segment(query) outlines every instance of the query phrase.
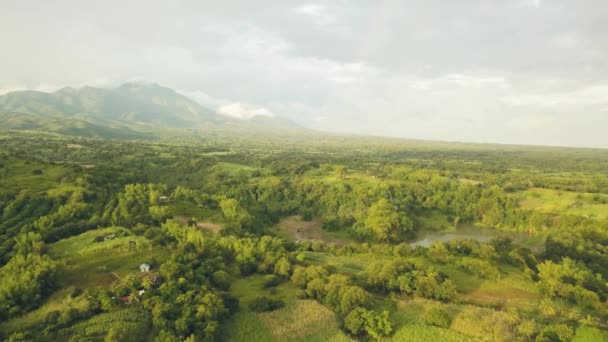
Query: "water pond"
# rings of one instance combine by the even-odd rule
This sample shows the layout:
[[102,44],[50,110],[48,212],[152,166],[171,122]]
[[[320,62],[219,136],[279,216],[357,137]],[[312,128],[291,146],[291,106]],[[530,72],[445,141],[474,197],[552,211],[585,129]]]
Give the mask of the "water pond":
[[469,224],[461,224],[454,230],[450,231],[428,232],[421,232],[410,244],[411,247],[421,246],[426,248],[438,241],[445,242],[452,240],[459,240],[470,239],[482,242],[486,242],[496,238],[505,237],[511,238],[516,243],[530,246],[533,241],[536,246],[538,237],[530,237],[527,233],[503,231],[491,228],[480,227]]

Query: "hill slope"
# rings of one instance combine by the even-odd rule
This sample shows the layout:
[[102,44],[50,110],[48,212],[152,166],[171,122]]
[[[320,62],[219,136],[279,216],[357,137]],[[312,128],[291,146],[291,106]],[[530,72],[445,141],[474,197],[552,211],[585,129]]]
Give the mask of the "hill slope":
[[154,84],[144,84],[128,83],[116,88],[104,88],[84,87],[79,89],[67,88],[51,93],[32,91],[19,91],[0,96],[0,124],[4,129],[25,130],[36,130],[69,135],[118,138],[139,138],[152,131],[167,129],[211,129],[215,130],[280,129],[302,129],[294,123],[282,118],[259,117],[243,120],[218,114],[171,89]]

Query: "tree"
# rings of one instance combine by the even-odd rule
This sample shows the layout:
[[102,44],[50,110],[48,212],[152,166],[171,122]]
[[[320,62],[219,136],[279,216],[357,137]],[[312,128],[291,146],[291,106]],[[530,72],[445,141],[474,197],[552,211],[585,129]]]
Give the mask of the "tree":
[[222,270],[218,270],[212,274],[212,280],[215,285],[222,290],[227,291],[230,287],[230,277],[228,273]]
[[388,311],[383,311],[381,314],[374,311],[365,309],[361,307],[357,307],[348,314],[344,320],[344,324],[347,331],[354,335],[360,335],[364,333],[373,339],[378,340],[390,335],[392,331],[392,325],[388,317]]
[[275,265],[274,270],[274,274],[285,277],[289,277],[291,269],[291,264],[287,258],[283,257],[279,259]]
[[571,328],[564,324],[553,324],[545,327],[535,339],[536,342],[566,342],[571,341],[574,336],[574,332]]
[[358,221],[355,228],[358,234],[361,238],[379,242],[394,242],[398,241],[402,238],[402,234],[410,227],[403,227],[402,224],[404,221],[392,205],[385,199],[381,198],[367,210],[367,216],[364,218],[362,223]]
[[123,329],[119,327],[112,326],[108,331],[104,339],[104,342],[117,342],[126,341],[129,337],[126,331]]

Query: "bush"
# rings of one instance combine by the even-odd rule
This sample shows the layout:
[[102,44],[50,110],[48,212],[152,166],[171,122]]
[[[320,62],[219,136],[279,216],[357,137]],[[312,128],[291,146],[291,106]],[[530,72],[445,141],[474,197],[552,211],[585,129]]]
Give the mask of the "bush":
[[443,328],[448,328],[451,322],[450,318],[446,311],[439,307],[433,307],[424,313],[421,318],[424,323],[435,326]]
[[275,275],[268,275],[264,276],[264,285],[263,283],[264,288],[269,288],[278,286],[280,283],[280,278]]
[[274,300],[265,296],[261,296],[256,298],[253,302],[249,304],[249,310],[256,312],[262,312],[273,311],[280,308],[284,307],[284,302],[281,300]]
[[574,336],[574,333],[571,328],[566,325],[562,324],[556,324],[554,325],[550,325],[544,328],[539,335],[535,339],[536,342],[564,342],[571,341]]
[[221,270],[214,272],[212,275],[212,282],[220,289],[225,291],[229,289],[231,284],[230,279],[230,277],[228,273],[222,270]]
[[256,272],[257,268],[255,264],[250,262],[246,262],[239,264],[239,268],[241,275],[246,276],[247,276]]
[[42,173],[43,173],[41,169],[35,169],[33,170],[32,171],[32,175],[42,175]]
[[83,292],[84,291],[80,288],[75,288],[72,292],[71,290],[70,297],[72,298],[76,298],[82,294]]

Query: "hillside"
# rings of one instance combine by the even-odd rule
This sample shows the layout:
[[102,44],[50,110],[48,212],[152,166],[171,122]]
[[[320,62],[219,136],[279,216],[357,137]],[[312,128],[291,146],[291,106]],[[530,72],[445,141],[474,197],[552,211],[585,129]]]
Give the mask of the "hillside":
[[19,91],[0,96],[0,122],[5,129],[20,130],[34,130],[76,136],[115,138],[140,138],[149,136],[152,131],[181,129],[210,130],[291,129],[302,129],[294,123],[286,119],[266,117],[254,117],[250,119],[238,119],[219,114],[178,93],[174,90],[154,84],[127,83],[115,88],[96,88],[87,86],[77,89],[67,87],[52,93],[33,91]]

